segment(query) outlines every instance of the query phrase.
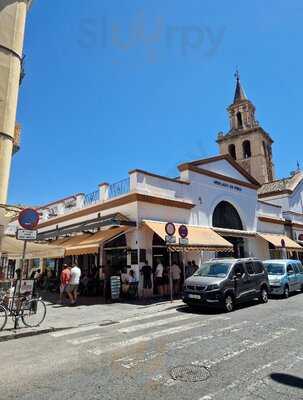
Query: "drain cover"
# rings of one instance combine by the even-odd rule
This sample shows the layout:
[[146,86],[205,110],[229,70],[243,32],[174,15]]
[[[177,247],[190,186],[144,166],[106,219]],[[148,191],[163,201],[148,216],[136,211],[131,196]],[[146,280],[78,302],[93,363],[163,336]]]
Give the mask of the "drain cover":
[[179,380],[185,382],[193,382],[204,381],[208,379],[210,375],[209,371],[206,367],[202,366],[189,365],[187,366],[178,366],[171,369],[169,373],[174,380]]

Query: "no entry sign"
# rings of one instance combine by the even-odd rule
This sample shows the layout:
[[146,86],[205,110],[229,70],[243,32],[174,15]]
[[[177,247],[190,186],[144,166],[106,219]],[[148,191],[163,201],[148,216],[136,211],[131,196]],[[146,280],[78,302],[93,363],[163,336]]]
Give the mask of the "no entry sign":
[[29,208],[28,208],[21,211],[18,218],[18,221],[22,228],[29,230],[32,230],[36,228],[38,224],[39,220],[39,214],[36,210]]

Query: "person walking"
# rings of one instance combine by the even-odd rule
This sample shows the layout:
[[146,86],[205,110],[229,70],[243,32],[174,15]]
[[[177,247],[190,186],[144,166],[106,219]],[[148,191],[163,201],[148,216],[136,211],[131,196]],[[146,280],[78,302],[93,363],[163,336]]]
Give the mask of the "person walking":
[[69,265],[65,264],[63,265],[63,269],[60,275],[60,304],[64,305],[64,294],[66,293],[66,289],[68,285],[70,280],[71,268]]
[[81,270],[78,266],[77,264],[74,264],[70,272],[70,278],[69,283],[67,287],[67,292],[71,303],[70,304],[71,306],[76,305],[78,293],[78,288],[80,280],[81,274]]

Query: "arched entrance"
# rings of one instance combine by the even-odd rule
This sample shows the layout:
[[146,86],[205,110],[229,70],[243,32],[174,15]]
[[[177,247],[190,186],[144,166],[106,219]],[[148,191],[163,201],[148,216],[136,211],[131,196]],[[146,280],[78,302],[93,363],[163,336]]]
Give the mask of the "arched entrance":
[[[216,207],[213,213],[213,218],[212,223],[213,227],[228,229],[239,230],[243,230],[243,225],[240,217],[235,207],[230,203],[226,201],[221,201]],[[244,258],[244,241],[243,237],[235,236],[224,236],[224,238],[234,245],[234,256],[237,258]],[[219,255],[221,258],[229,255],[224,253],[219,253]]]

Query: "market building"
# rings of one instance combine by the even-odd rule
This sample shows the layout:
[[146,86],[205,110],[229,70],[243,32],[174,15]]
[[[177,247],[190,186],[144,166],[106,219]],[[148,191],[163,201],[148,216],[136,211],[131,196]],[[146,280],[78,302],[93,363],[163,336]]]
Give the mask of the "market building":
[[[41,264],[59,272],[64,260],[70,262],[77,261],[85,274],[110,264],[112,275],[119,274],[123,268],[133,269],[140,280],[138,294],[142,293],[143,280],[140,271],[145,259],[154,269],[159,259],[164,266],[170,263],[169,256],[181,266],[193,259],[197,264],[214,257],[257,257],[261,259],[285,257],[301,258],[303,248],[300,243],[303,237],[293,235],[294,230],[303,228],[303,210],[292,206],[298,202],[298,196],[302,198],[301,189],[295,184],[288,189],[288,200],[278,201],[268,188],[274,175],[271,146],[273,140],[257,123],[254,116],[255,108],[245,95],[237,75],[234,103],[228,108],[231,120],[231,130],[226,135],[221,134],[218,139],[221,155],[205,159],[186,162],[178,166],[179,177],[172,178],[137,169],[130,171],[126,179],[115,184],[101,183],[97,191],[87,195],[80,193],[39,208],[41,219],[39,226],[39,240],[58,247],[58,253],[48,257],[40,257]],[[166,222],[172,222],[177,227],[174,243],[167,243],[165,228]],[[187,241],[179,237],[178,228],[181,224],[186,225],[188,232]],[[11,233],[18,226],[10,225]],[[64,258],[61,252],[64,248]]]

